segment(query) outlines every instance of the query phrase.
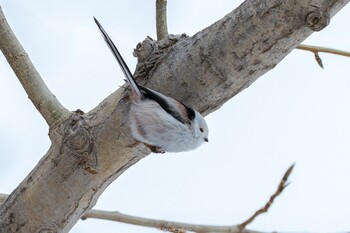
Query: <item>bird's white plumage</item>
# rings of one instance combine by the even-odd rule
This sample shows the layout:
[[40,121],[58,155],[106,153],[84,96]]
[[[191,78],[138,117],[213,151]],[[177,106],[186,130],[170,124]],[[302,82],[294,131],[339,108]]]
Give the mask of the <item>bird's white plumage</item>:
[[200,132],[200,126],[198,120],[202,117],[197,111],[196,113],[195,120],[190,124],[184,124],[180,122],[161,108],[157,102],[145,99],[147,100],[134,101],[131,107],[129,115],[130,117],[130,127],[133,135],[137,140],[159,148],[161,151],[174,152],[188,151],[196,148],[202,144],[208,137],[208,129],[204,119],[201,125],[205,131],[204,133]]

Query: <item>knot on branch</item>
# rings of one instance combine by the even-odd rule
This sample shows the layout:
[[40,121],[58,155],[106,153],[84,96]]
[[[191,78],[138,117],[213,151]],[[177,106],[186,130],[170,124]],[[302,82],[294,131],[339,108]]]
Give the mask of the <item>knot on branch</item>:
[[170,49],[179,41],[183,39],[189,37],[185,34],[175,35],[170,34],[165,38],[159,41],[154,40],[150,37],[147,37],[142,43],[138,43],[133,53],[134,57],[138,57],[138,63],[136,67],[135,78],[146,78],[151,70],[154,68],[156,64],[163,55],[169,52]]
[[79,154],[90,153],[92,149],[93,143],[92,144],[93,141],[92,136],[90,132],[90,127],[86,122],[84,118],[81,114],[81,112],[75,112],[70,119],[67,126],[68,126],[65,137],[65,141],[64,144],[69,148]]
[[311,28],[314,31],[319,31],[326,27],[329,24],[330,20],[330,16],[328,12],[319,8],[316,8],[316,11],[315,9],[307,14],[306,18],[306,22],[307,26]]
[[69,150],[68,154],[75,157],[77,160],[79,165],[83,166],[85,170],[92,174],[98,174],[94,167],[97,165],[97,158],[94,152],[93,148],[94,142],[90,126],[87,122],[81,110],[76,110],[78,111],[73,112],[72,116],[65,122],[64,131],[65,133],[63,142],[65,150]]

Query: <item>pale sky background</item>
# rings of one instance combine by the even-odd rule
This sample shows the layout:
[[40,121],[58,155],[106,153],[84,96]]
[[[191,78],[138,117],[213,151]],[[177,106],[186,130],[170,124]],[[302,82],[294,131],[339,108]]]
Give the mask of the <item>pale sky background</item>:
[[[261,216],[249,226],[250,229],[266,231],[290,231],[335,232],[350,231],[350,59],[334,55],[320,54],[325,67],[324,71],[317,65],[311,53],[295,50],[273,69],[227,103],[219,110],[206,117],[210,130],[210,142],[194,151],[179,154],[151,155],[134,165],[109,186],[100,198],[95,208],[116,211],[137,216],[201,224],[230,225],[241,223],[262,207],[276,188],[286,169],[295,161],[296,167],[290,178],[291,184],[275,202],[268,213]],[[106,46],[92,19],[95,15],[115,41],[130,67],[133,71],[137,60],[131,55],[134,47],[148,35],[155,38],[155,0],[101,1],[50,1],[0,0],[2,8],[10,24],[48,86],[64,106],[71,110],[81,109],[88,112],[123,83],[123,76],[115,60]],[[2,55],[0,59],[0,193],[10,193],[25,177],[49,148],[48,127],[27,97],[22,87]],[[218,20],[238,6],[241,1],[223,0],[219,1],[199,0],[168,0],[168,27],[171,34],[186,33],[191,36]],[[346,7],[332,19],[328,28],[309,37],[304,43],[350,51],[350,5]],[[77,222],[71,232],[76,233],[104,232],[145,233],[161,232],[155,229],[102,220],[89,220]]]

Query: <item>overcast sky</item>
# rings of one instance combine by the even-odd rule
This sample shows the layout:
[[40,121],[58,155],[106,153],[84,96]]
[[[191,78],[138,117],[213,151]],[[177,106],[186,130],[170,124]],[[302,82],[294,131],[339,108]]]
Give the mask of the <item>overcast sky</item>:
[[[249,229],[260,230],[329,232],[350,231],[350,223],[350,58],[321,54],[325,69],[318,66],[311,53],[295,50],[273,69],[227,103],[219,110],[206,117],[210,130],[210,142],[194,151],[176,154],[150,155],[129,169],[107,188],[94,208],[117,211],[137,216],[200,224],[233,225],[245,220],[264,204],[275,190],[285,170],[295,161],[296,167],[290,178],[291,184],[275,202],[268,213],[260,217],[250,225]],[[92,19],[95,15],[116,43],[132,71],[137,61],[132,55],[133,48],[148,35],[155,38],[155,0],[103,1],[50,1],[0,0],[2,8],[11,26],[47,84],[63,105],[71,110],[89,111],[123,83],[123,76],[115,60],[104,43]],[[48,127],[27,97],[22,87],[4,58],[0,55],[0,193],[10,193],[25,177],[49,148]],[[168,0],[168,28],[170,33],[192,35],[218,20],[238,6],[240,1],[224,0],[218,1],[200,0]],[[327,28],[309,37],[304,43],[335,48],[350,51],[350,6],[347,6],[334,17]],[[138,233],[143,232],[160,232],[156,229],[139,227],[115,222],[91,219],[77,222],[71,233],[110,232]]]

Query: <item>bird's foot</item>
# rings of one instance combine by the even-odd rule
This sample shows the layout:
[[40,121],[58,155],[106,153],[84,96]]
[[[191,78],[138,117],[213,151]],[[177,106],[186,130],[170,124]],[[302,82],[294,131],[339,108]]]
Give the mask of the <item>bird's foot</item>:
[[153,153],[163,154],[166,152],[163,150],[160,149],[162,148],[155,146],[151,145],[144,143]]

